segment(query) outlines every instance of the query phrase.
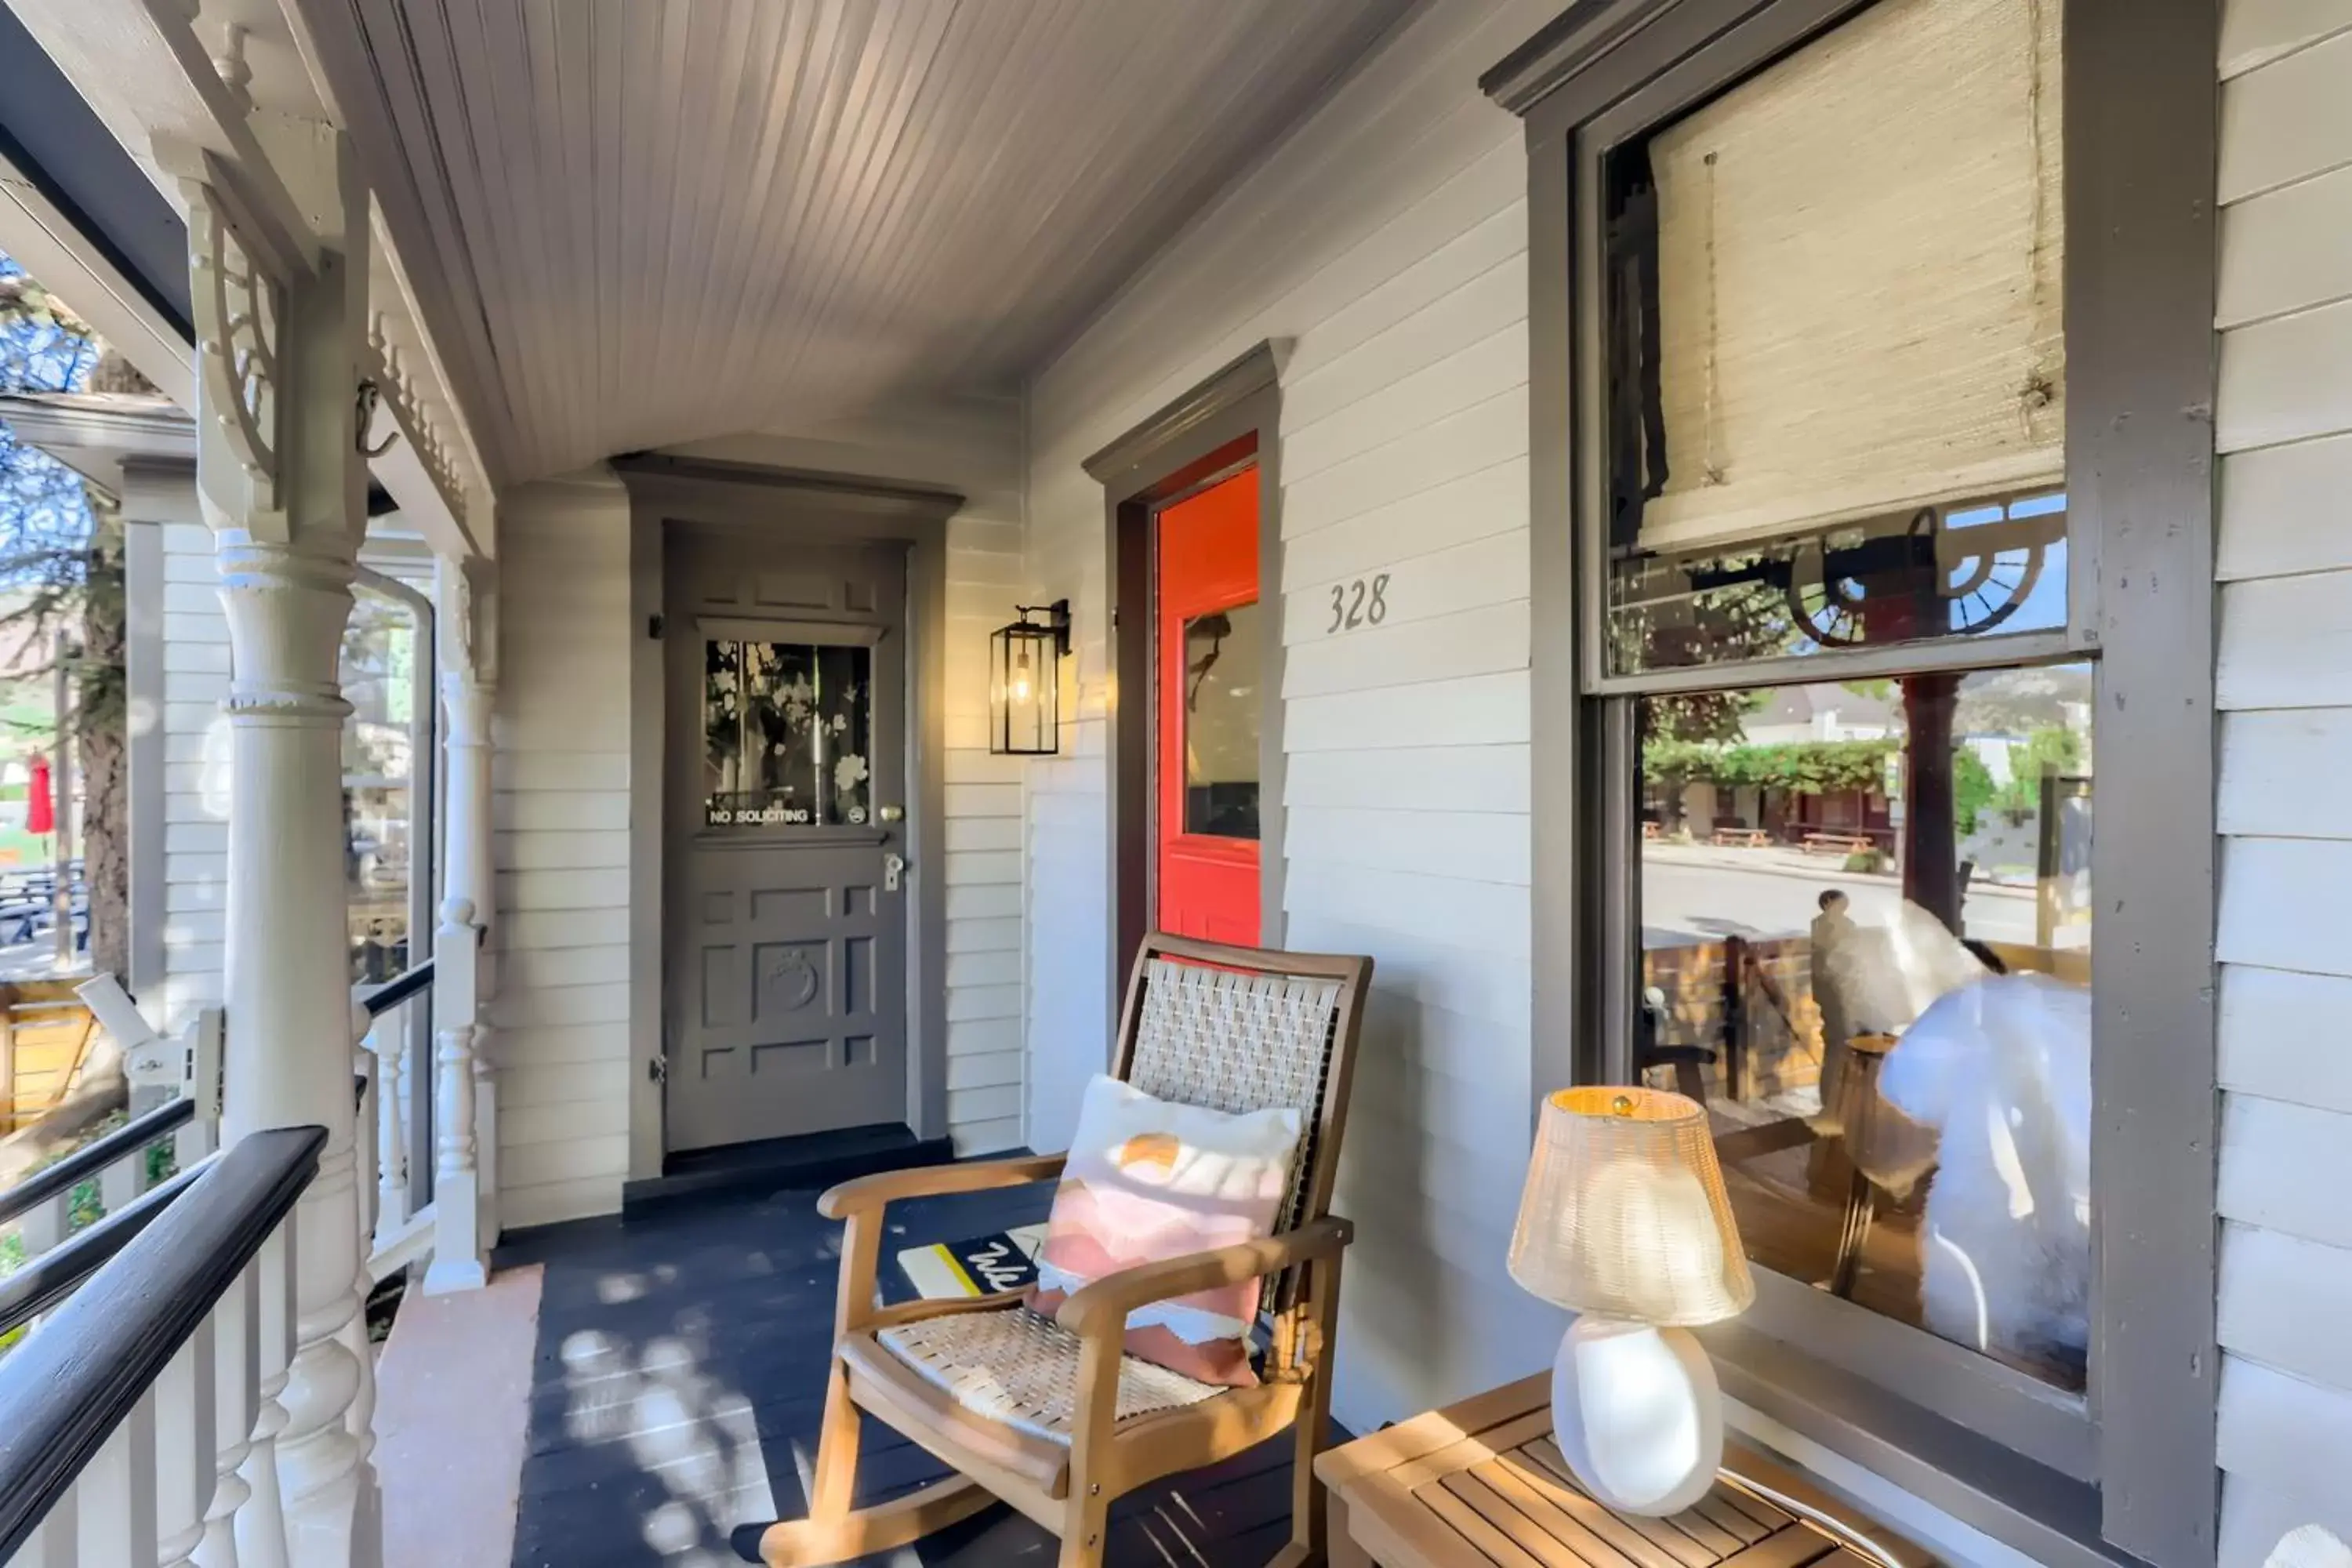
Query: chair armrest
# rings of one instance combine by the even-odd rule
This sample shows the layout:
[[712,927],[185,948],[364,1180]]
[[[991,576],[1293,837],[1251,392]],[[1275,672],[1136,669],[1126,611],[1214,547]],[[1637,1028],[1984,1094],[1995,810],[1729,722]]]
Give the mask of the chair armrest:
[[972,1192],[1043,1181],[1059,1176],[1067,1156],[1060,1153],[1003,1160],[934,1165],[879,1173],[843,1182],[822,1194],[816,1206],[825,1218],[842,1219],[855,1214],[878,1209],[887,1203],[920,1196]]
[[1276,1273],[1310,1259],[1334,1257],[1353,1239],[1352,1223],[1331,1215],[1274,1237],[1139,1266],[1099,1278],[1066,1297],[1055,1316],[1060,1327],[1082,1337],[1095,1331],[1120,1332],[1129,1313],[1144,1305]]

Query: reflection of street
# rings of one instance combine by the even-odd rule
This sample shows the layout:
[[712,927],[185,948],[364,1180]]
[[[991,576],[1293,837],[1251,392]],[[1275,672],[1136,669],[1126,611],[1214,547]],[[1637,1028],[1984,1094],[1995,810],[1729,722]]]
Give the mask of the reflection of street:
[[[31,941],[0,946],[0,981],[20,981],[53,978],[60,973],[55,939],[49,931],[43,931]],[[86,967],[86,955],[78,953],[67,967],[68,971],[79,971]]]
[[[1643,843],[1642,909],[1644,948],[1686,945],[1733,937],[1804,937],[1819,910],[1819,894],[1834,888],[1851,900],[1849,914],[1859,925],[1885,924],[1891,920],[1901,902],[1900,879],[1892,876],[1845,872],[1829,857],[1805,857],[1801,851]],[[1971,884],[1965,904],[1966,935],[1984,941],[2025,944],[2035,942],[2035,900],[2031,889]]]

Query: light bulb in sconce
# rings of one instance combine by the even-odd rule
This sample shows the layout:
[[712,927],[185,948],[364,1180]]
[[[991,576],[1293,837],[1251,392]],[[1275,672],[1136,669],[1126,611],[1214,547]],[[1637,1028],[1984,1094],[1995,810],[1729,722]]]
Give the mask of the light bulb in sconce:
[[1008,693],[1011,701],[1017,704],[1026,704],[1031,699],[1030,661],[1025,652],[1018,656]]

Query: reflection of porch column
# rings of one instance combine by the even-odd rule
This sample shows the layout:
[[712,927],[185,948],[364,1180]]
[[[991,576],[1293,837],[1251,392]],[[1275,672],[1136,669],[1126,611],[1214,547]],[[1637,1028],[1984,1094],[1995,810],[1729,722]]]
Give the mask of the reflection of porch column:
[[1947,674],[1908,677],[1902,682],[1908,752],[1901,869],[1904,897],[1927,910],[1957,934],[1963,930],[1958,870],[1953,732],[1958,676]]
[[487,1247],[495,1231],[496,1086],[485,1013],[488,987],[482,941],[492,907],[490,734],[494,626],[485,563],[444,561],[437,567],[440,681],[447,763],[445,822],[445,900],[436,946],[435,1007],[436,1094],[436,1243],[424,1287],[428,1294],[474,1288],[485,1283]]
[[[347,236],[356,255],[324,248],[311,275],[273,279],[264,258],[245,247],[212,188],[189,184],[200,361],[199,486],[206,521],[214,530],[233,658],[228,711],[232,755],[225,958],[224,1142],[266,1129],[316,1123],[329,1131],[319,1174],[296,1209],[296,1354],[272,1407],[263,1412],[247,1472],[264,1505],[271,1479],[283,1495],[286,1560],[295,1568],[338,1568],[371,1558],[380,1509],[372,1468],[346,1418],[373,1372],[340,1338],[361,1306],[356,1282],[364,1251],[358,1226],[341,744],[348,705],[340,695],[338,661],[364,515],[365,474],[357,453],[354,410],[363,339],[365,205],[345,175],[343,210],[357,215]],[[240,1527],[240,1552],[256,1563],[274,1557],[276,1542],[248,1542]]]

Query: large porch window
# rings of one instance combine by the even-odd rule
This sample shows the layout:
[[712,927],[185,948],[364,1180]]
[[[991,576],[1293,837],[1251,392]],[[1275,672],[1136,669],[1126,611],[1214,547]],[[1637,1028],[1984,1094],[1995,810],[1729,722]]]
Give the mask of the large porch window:
[[[2111,1545],[2158,1563],[2210,1561],[2213,1526],[2211,1175],[2211,1091],[2210,434],[2148,424],[2151,402],[2210,396],[2210,231],[2182,234],[2161,260],[2132,236],[2172,232],[2126,125],[2151,119],[2149,79],[2107,69],[2122,32],[2070,0],[1627,0],[1570,12],[1488,79],[1529,121],[1535,492],[1537,792],[1563,809],[1537,815],[1538,1084],[1647,1082],[1704,1104],[1759,1292],[1741,1331],[1718,1341],[1728,1385],[1775,1418],[1864,1459],[1911,1452],[1933,1500],[2046,1561],[2089,1562]],[[2195,38],[2161,50],[2176,100],[2211,83]]]
[[378,984],[392,979],[427,954],[436,883],[432,853],[436,720],[429,601],[421,591],[395,577],[363,568],[341,648],[341,686],[352,711],[344,721],[342,781],[346,831],[346,891],[350,912],[352,977],[355,984]]

